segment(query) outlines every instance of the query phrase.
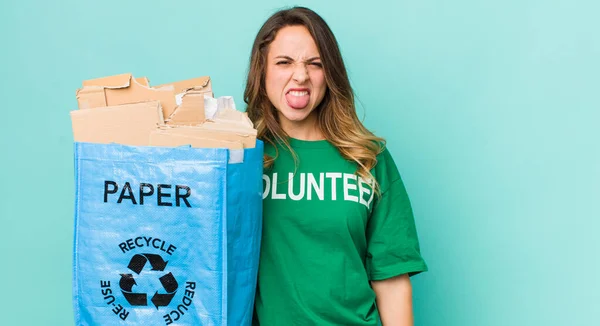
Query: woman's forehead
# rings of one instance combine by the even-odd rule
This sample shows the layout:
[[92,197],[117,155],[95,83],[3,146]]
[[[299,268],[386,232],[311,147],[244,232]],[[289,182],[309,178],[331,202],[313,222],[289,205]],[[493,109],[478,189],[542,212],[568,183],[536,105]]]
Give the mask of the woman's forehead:
[[269,47],[269,57],[273,58],[279,56],[287,56],[294,59],[298,58],[305,59],[320,56],[315,42],[308,30],[303,26],[287,26],[278,31],[275,38]]

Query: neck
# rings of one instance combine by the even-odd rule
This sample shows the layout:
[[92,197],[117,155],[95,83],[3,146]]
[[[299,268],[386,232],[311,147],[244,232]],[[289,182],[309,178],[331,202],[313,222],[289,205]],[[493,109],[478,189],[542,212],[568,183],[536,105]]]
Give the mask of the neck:
[[292,138],[310,141],[321,140],[325,139],[318,125],[316,112],[312,112],[307,118],[301,121],[291,121],[284,119],[280,119],[281,123],[281,126],[288,136]]

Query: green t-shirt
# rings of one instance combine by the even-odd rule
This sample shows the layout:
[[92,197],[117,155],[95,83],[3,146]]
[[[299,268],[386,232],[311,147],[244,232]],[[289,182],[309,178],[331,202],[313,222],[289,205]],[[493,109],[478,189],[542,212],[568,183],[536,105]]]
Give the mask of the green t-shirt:
[[[380,186],[380,196],[374,194],[369,183],[356,174],[357,165],[344,159],[336,148],[327,141],[304,141],[290,138],[290,144],[298,157],[298,166],[285,146],[279,146],[279,155],[272,167],[263,172],[263,232],[255,309],[254,324],[264,326],[295,325],[377,325],[379,321],[374,292],[370,286],[369,280],[380,280],[407,273],[413,275],[428,269],[421,255],[411,205],[394,161],[386,149],[377,158],[377,164],[371,171]],[[267,145],[264,152],[274,156],[275,147]]]

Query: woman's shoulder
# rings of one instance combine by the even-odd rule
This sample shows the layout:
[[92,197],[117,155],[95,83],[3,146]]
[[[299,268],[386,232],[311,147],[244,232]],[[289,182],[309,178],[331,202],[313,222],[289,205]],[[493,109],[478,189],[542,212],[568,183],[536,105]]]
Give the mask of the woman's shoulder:
[[376,159],[374,168],[379,168],[386,167],[391,164],[395,166],[395,162],[393,157],[389,149],[388,145],[386,141],[373,141],[376,153]]
[[385,190],[386,185],[390,184],[400,179],[400,174],[395,160],[390,150],[386,143],[381,143],[381,146],[379,152],[376,157],[375,165],[371,171],[374,177],[380,185],[382,190]]

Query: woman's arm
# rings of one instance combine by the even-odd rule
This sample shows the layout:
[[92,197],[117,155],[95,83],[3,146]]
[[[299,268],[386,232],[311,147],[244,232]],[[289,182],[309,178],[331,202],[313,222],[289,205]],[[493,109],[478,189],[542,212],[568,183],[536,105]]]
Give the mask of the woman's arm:
[[383,326],[413,326],[414,322],[412,306],[412,287],[408,273],[398,276],[383,280],[375,281],[371,282],[372,287],[376,294],[376,299],[379,312]]

